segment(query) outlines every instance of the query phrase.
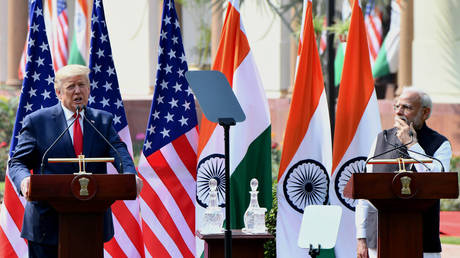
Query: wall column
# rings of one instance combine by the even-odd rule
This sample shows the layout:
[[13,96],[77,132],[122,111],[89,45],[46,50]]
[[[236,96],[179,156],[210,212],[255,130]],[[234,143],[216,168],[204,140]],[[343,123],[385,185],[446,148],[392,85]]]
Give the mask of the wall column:
[[13,86],[21,86],[21,82],[18,78],[18,69],[20,60],[26,39],[27,31],[28,7],[26,0],[8,0],[8,30],[7,34],[8,39],[7,48],[7,79],[6,84]]
[[400,44],[399,61],[398,84],[397,95],[400,95],[403,87],[412,85],[412,44],[414,36],[414,28],[413,24],[414,18],[413,9],[414,11],[414,4],[413,0],[402,0],[401,3],[401,17]]
[[211,33],[211,67],[213,63],[215,58],[220,40],[221,32],[223,24],[223,12],[226,10],[221,5],[215,4],[216,0],[213,0],[212,7],[213,5],[211,12],[212,12]]
[[8,2],[6,1],[0,1],[0,84],[4,84],[6,80],[7,76],[7,28],[8,10],[7,11]]

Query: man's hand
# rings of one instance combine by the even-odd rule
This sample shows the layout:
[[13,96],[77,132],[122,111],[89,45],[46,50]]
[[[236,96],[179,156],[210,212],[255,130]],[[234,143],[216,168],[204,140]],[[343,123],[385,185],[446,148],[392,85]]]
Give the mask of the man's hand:
[[357,242],[357,258],[369,258],[367,243],[365,238],[359,238]]
[[417,143],[416,131],[415,130],[413,126],[413,122],[409,123],[408,125],[407,120],[405,117],[395,116],[395,120],[394,125],[397,129],[397,131],[396,135],[401,142],[403,144],[407,144],[411,142],[412,139],[412,143],[407,147],[410,147],[415,144]]
[[21,191],[23,196],[29,201],[30,201],[29,196],[30,177],[28,177],[24,178],[21,182]]
[[137,196],[139,195],[141,191],[143,186],[143,182],[141,178],[136,175],[136,182]]

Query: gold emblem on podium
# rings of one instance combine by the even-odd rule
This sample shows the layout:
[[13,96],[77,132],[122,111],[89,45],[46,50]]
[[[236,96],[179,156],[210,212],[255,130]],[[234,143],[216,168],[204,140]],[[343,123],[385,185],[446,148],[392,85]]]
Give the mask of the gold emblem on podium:
[[78,179],[78,180],[80,184],[80,196],[87,196],[89,195],[88,186],[90,179],[89,179],[85,177],[82,177]]
[[411,193],[410,184],[412,179],[411,178],[407,176],[404,176],[400,178],[400,180],[402,185],[401,190],[401,194],[404,195],[411,195]]

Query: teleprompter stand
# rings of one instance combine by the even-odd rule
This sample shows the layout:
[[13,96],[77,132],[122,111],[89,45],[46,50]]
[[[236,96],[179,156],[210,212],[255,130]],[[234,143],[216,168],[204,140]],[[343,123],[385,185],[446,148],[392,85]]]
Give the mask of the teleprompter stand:
[[320,253],[320,248],[330,249],[334,247],[336,242],[339,227],[342,213],[341,207],[336,205],[310,205],[305,207],[298,239],[298,246],[302,248],[309,248],[309,254],[312,258],[316,258]]
[[230,140],[230,126],[234,126],[238,122],[244,121],[246,117],[224,74],[218,71],[188,71],[185,76],[197,99],[202,109],[204,114],[209,121],[217,123],[224,128],[225,158],[225,208],[225,257],[230,258],[232,257],[231,247],[232,233],[230,226],[230,150],[229,146]]

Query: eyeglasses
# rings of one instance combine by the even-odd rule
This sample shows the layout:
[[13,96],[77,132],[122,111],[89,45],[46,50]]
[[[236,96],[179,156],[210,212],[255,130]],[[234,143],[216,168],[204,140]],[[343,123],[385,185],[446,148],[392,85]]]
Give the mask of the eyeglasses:
[[404,112],[409,112],[415,109],[414,108],[414,107],[410,105],[406,104],[394,104],[393,107],[394,111],[398,111],[400,109]]

